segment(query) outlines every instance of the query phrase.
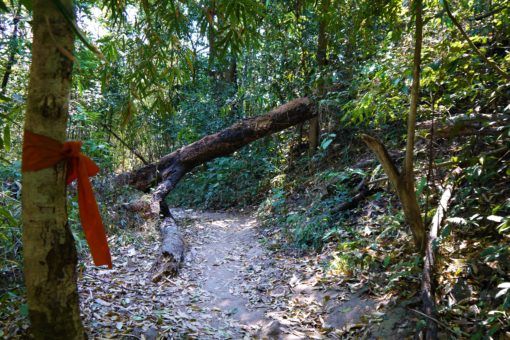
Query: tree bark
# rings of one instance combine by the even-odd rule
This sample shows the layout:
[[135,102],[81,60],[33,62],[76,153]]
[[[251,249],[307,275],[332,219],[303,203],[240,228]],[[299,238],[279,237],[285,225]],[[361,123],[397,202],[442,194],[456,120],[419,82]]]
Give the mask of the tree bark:
[[164,218],[160,225],[160,230],[162,239],[162,243],[159,256],[153,267],[153,272],[152,281],[157,282],[167,275],[176,275],[180,268],[184,259],[185,250],[186,246],[183,238],[173,217],[169,216]]
[[243,120],[217,133],[203,137],[202,139],[173,152],[163,157],[158,162],[152,163],[130,173],[121,175],[117,179],[118,184],[127,184],[139,190],[146,191],[157,183],[161,182],[153,194],[158,199],[163,199],[175,186],[184,175],[195,167],[218,157],[227,156],[244,146],[256,140],[313,118],[316,114],[315,104],[307,97],[297,99],[276,108],[266,114]]
[[209,77],[214,77],[214,62],[216,51],[216,37],[215,26],[216,8],[216,4],[215,0],[211,0],[209,7],[205,8],[206,14],[206,20],[208,21],[207,36],[208,41],[209,45],[208,66]]
[[[317,64],[319,72],[319,76],[317,92],[320,98],[325,92],[325,81],[323,73],[327,62],[327,48],[328,44],[327,29],[327,21],[326,16],[330,4],[330,0],[321,0],[321,12],[320,14],[321,18],[319,22],[319,28],[316,57],[317,59]],[[309,147],[311,152],[315,151],[319,145],[320,137],[320,112],[316,117],[310,120],[309,135]]]
[[401,174],[398,170],[383,144],[373,137],[366,135],[362,135],[363,140],[371,150],[375,153],[382,165],[392,184],[396,190],[403,208],[407,223],[410,225],[414,240],[416,246],[421,253],[424,249],[425,243],[425,229],[422,218],[415,191],[414,166],[414,147],[417,111],[419,99],[420,83],[421,50],[422,46],[423,28],[423,20],[422,16],[423,8],[422,0],[415,0],[413,3],[415,15],[415,40],[413,64],[413,80],[411,92],[411,97],[410,110],[407,122],[407,135],[406,152]]
[[[435,266],[435,260],[437,249],[435,242],[438,236],[441,225],[448,208],[452,194],[454,186],[453,184],[447,184],[441,197],[435,214],[432,220],[426,245],[422,278],[422,292],[423,312],[431,318],[427,318],[427,326],[424,330],[424,339],[428,339],[432,340],[438,338],[438,328],[436,322],[432,320],[436,319],[435,286],[434,278]],[[454,183],[454,179],[460,174],[460,168],[456,168],[453,173],[455,178],[450,182]]]
[[[60,164],[52,168],[23,173],[22,213],[24,254],[24,272],[32,334],[37,339],[82,339],[87,338],[81,323],[76,281],[77,277],[76,272],[77,254],[67,220],[66,206],[65,165]],[[73,62],[68,55],[73,51],[74,41],[74,34],[63,16],[51,0],[33,0],[33,37],[32,56],[25,123],[25,129],[63,142],[65,138]],[[63,5],[72,13],[72,0],[61,0]]]

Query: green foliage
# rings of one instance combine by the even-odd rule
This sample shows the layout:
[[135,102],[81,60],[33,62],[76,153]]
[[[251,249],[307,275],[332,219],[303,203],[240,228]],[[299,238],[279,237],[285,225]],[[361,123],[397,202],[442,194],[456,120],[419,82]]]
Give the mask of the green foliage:
[[[370,272],[381,280],[370,284],[371,292],[394,292],[418,283],[420,260],[405,246],[410,240],[402,213],[392,194],[375,194],[355,209],[337,211],[358,192],[361,180],[371,181],[381,176],[379,168],[350,169],[354,162],[366,161],[365,149],[353,147],[359,130],[373,130],[385,140],[393,156],[406,140],[403,134],[409,102],[413,32],[409,2],[390,0],[333,0],[325,11],[321,1],[302,0],[295,3],[279,0],[154,1],[127,2],[110,0],[99,3],[78,1],[75,30],[80,30],[76,47],[67,138],[83,141],[83,150],[99,164],[104,174],[128,171],[142,164],[133,151],[152,161],[238,121],[265,112],[296,97],[308,96],[318,102],[322,121],[320,148],[312,155],[306,153],[306,123],[299,133],[286,131],[258,141],[230,156],[199,166],[182,181],[168,198],[169,205],[215,209],[257,206],[263,224],[280,230],[289,247],[312,251],[334,248],[329,270],[340,276],[356,277]],[[434,215],[442,176],[451,169],[432,169],[429,179],[425,172],[430,154],[434,163],[449,160],[462,168],[449,218],[437,244],[456,251],[446,256],[469,258],[471,266],[484,261],[500,271],[490,271],[479,291],[492,287],[499,296],[479,306],[480,337],[509,330],[500,321],[508,317],[509,297],[505,264],[509,251],[510,219],[508,149],[508,122],[499,118],[509,114],[509,83],[497,75],[471,48],[445,13],[440,0],[426,0],[419,121],[434,118],[435,128],[448,122],[452,116],[488,117],[477,129],[483,133],[421,143],[432,131],[418,131],[417,168],[421,170],[416,185],[420,203],[427,207],[427,219]],[[0,1],[0,76],[4,76],[11,65],[9,82],[0,92],[0,240],[2,273],[20,272],[20,226],[19,167],[30,54],[30,1]],[[510,9],[504,0],[484,1],[451,0],[451,5],[470,38],[483,53],[507,73],[510,68],[508,46]],[[129,223],[113,209],[124,194],[113,190],[108,175],[94,180],[107,226],[121,235]],[[79,223],[76,199],[70,189],[69,221],[80,251],[86,247]],[[327,65],[319,68],[317,61],[319,22],[325,23],[327,40]],[[19,36],[12,36],[14,21],[19,15]],[[318,85],[327,87],[327,94],[317,97]],[[475,251],[463,254],[464,242]],[[480,19],[475,18],[499,8],[495,13]],[[454,305],[440,311],[456,311]],[[442,289],[451,283],[441,282]]]
[[234,207],[250,206],[258,202],[269,185],[267,178],[271,177],[275,170],[275,165],[271,164],[266,160],[260,158],[263,148],[262,142],[254,144],[228,158],[219,158],[199,168],[191,174],[177,186],[168,197],[169,204],[173,206],[191,206],[209,209],[224,209]]
[[[0,271],[3,277],[20,277],[21,261],[21,250],[22,246],[21,235],[21,225],[20,221],[21,213],[20,189],[21,189],[19,170],[19,166],[6,166],[0,165],[0,176],[3,178],[0,190]],[[13,283],[0,281],[0,284],[8,285]]]
[[258,212],[265,225],[276,225],[284,229],[284,232],[288,239],[302,249],[313,248],[318,249],[327,241],[334,237],[335,232],[346,228],[342,214],[338,212],[336,208],[350,199],[350,194],[353,184],[366,176],[363,172],[358,170],[347,169],[343,171],[326,170],[318,173],[314,176],[314,183],[311,190],[306,193],[304,200],[297,206],[291,201],[289,192],[293,185],[299,184],[299,177],[296,183],[287,183],[285,177],[278,176],[273,179],[271,192],[260,206]]

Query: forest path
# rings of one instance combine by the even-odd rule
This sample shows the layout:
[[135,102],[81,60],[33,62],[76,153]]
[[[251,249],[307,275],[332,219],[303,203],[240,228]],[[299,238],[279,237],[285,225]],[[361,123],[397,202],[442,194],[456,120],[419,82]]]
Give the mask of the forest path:
[[146,238],[134,238],[128,242],[117,239],[111,240],[115,268],[111,271],[88,266],[80,281],[81,304],[86,326],[94,337],[154,339],[163,337],[170,338],[225,339],[258,338],[282,339],[339,338],[349,329],[356,325],[361,316],[374,308],[375,302],[361,298],[359,294],[350,293],[349,288],[357,283],[338,285],[324,279],[324,269],[318,256],[296,256],[268,250],[264,244],[272,241],[260,233],[256,219],[248,215],[173,209],[172,213],[180,225],[189,248],[184,264],[178,277],[164,279],[157,283],[151,281],[150,268],[157,255],[157,245]]

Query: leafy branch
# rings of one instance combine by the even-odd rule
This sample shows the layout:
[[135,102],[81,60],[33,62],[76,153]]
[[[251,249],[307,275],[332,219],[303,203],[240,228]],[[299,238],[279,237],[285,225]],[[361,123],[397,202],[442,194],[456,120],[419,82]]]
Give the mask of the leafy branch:
[[451,12],[449,5],[447,0],[443,0],[444,8],[448,16],[452,21],[459,31],[463,37],[473,50],[477,54],[478,54],[481,59],[495,71],[500,75],[510,81],[510,75],[504,71],[493,61],[486,57],[484,53],[482,53],[478,47],[474,44],[465,31],[460,23]]

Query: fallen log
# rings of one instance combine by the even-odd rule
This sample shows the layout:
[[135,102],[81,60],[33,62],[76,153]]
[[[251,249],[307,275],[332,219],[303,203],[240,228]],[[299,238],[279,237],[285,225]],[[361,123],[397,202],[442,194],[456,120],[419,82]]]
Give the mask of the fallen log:
[[146,191],[157,184],[155,190],[149,195],[137,201],[125,205],[126,209],[141,213],[146,219],[160,219],[160,230],[162,241],[159,257],[153,267],[153,281],[157,282],[167,275],[176,275],[184,258],[185,243],[172,216],[165,202],[165,198],[175,187],[183,176],[197,166],[219,157],[227,156],[246,145],[254,141],[306,121],[316,116],[315,104],[309,98],[299,98],[274,109],[267,114],[243,120],[217,133],[206,136],[195,142],[165,156],[157,162],[146,165],[141,168],[130,173],[118,176],[116,180],[117,184],[127,184],[141,191]]
[[[176,275],[181,267],[184,260],[186,248],[186,243],[180,232],[179,227],[176,221],[165,204],[162,204],[163,209],[159,215],[159,209],[155,215],[151,203],[152,195],[144,195],[126,203],[121,204],[120,207],[125,210],[126,216],[128,220],[133,219],[139,225],[143,225],[142,229],[144,229],[158,232],[161,238],[161,243],[158,256],[151,269],[152,277],[152,282],[157,282],[167,276],[172,276]],[[157,207],[161,206],[158,202]]]
[[422,294],[423,311],[427,318],[427,325],[424,329],[424,339],[434,340],[438,338],[438,329],[436,321],[435,286],[434,282],[435,266],[435,261],[437,249],[436,242],[443,219],[448,209],[454,186],[454,179],[460,172],[460,168],[456,168],[453,172],[454,178],[447,184],[441,197],[436,211],[432,220],[426,244],[423,270],[422,277]]
[[229,155],[246,145],[254,141],[306,121],[316,116],[315,104],[307,97],[293,100],[272,110],[267,114],[245,119],[223,130],[211,135],[206,136],[191,144],[183,147],[163,157],[157,162],[146,165],[130,173],[119,175],[116,183],[127,184],[139,190],[146,191],[159,182],[166,184],[160,188],[168,192],[172,190],[180,179],[193,168],[216,158]]
[[159,256],[153,267],[153,271],[152,282],[159,282],[163,277],[176,275],[183,262],[186,246],[183,238],[173,217],[165,217],[160,225],[160,230],[162,238],[162,243]]
[[462,114],[450,118],[443,122],[430,120],[418,122],[416,126],[417,130],[429,130],[433,124],[436,125],[434,135],[434,137],[443,138],[451,138],[459,136],[482,135],[497,134],[508,125],[509,115],[503,114],[478,114],[469,116],[469,115]]
[[352,193],[357,192],[348,199],[333,209],[332,213],[337,214],[341,213],[345,211],[353,209],[359,205],[364,199],[378,192],[382,191],[382,189],[378,187],[373,187],[369,188],[365,180],[363,180],[355,189]]

